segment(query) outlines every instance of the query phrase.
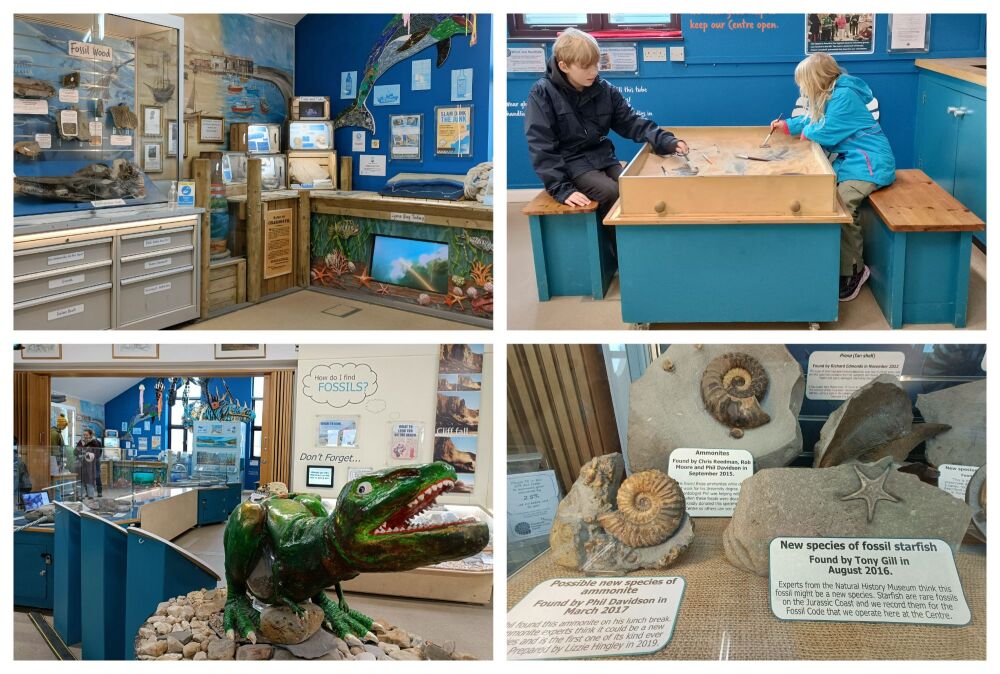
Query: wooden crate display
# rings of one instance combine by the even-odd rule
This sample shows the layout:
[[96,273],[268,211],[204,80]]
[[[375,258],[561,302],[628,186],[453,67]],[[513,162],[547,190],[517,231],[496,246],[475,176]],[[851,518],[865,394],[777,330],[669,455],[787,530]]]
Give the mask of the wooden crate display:
[[292,179],[298,164],[303,163],[313,164],[322,171],[326,172],[332,182],[331,185],[315,189],[339,189],[338,180],[338,159],[336,151],[299,150],[299,151],[288,151],[288,169],[289,183],[293,189],[306,189]]
[[246,260],[242,258],[234,258],[212,264],[209,268],[209,278],[208,303],[210,312],[216,312],[246,302]]

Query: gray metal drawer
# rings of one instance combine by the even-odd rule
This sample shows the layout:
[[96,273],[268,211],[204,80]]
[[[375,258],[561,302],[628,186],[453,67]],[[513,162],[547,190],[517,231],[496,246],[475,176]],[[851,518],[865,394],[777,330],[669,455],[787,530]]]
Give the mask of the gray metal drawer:
[[194,305],[194,266],[188,266],[180,269],[128,279],[121,279],[118,300],[118,326],[122,327],[160,315]]
[[61,294],[95,286],[110,284],[112,280],[112,264],[111,260],[91,264],[62,269],[55,272],[40,273],[16,278],[14,285],[14,302],[18,303]]
[[112,286],[110,283],[96,288],[76,291],[41,300],[34,300],[14,305],[14,327],[19,330],[103,330],[112,328]]
[[66,243],[17,251],[14,254],[14,277],[42,272],[49,271],[112,259],[112,238],[105,238]]
[[193,245],[194,229],[192,224],[184,226],[132,234],[124,234],[119,237],[119,254],[122,258],[137,255]]
[[121,259],[119,275],[121,279],[128,279],[159,272],[193,266],[193,245],[184,248],[129,257]]

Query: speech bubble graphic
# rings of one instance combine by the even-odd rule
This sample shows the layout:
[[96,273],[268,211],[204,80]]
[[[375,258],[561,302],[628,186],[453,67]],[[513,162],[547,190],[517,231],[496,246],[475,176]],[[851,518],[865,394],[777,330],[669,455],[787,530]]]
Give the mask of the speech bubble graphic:
[[336,363],[331,365],[316,365],[303,379],[303,393],[315,402],[337,408],[345,407],[349,405],[362,403],[365,399],[375,394],[378,388],[377,375],[371,367],[363,363]]

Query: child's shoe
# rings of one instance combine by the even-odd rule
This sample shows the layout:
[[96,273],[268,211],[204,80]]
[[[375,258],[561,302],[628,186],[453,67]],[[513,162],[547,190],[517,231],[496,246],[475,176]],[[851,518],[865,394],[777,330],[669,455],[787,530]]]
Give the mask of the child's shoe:
[[863,285],[870,278],[870,268],[865,264],[860,271],[855,271],[852,276],[840,276],[840,283],[839,298],[841,302],[845,302],[853,300],[858,296]]

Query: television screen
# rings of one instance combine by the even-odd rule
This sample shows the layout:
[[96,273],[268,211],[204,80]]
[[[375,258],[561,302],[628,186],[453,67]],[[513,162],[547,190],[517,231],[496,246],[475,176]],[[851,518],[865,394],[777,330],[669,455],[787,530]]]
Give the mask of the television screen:
[[440,242],[376,235],[374,240],[370,274],[376,281],[410,288],[423,292],[448,293],[448,244]]
[[104,448],[119,448],[119,437],[105,437],[103,442]]

